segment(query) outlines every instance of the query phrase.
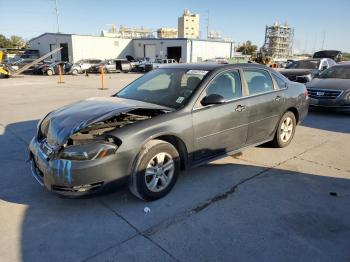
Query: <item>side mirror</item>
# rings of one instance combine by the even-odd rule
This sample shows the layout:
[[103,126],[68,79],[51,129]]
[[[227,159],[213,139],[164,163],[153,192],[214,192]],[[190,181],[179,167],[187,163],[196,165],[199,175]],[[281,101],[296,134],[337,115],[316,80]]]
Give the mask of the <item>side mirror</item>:
[[323,71],[327,69],[328,67],[327,66],[323,66],[321,69],[321,71]]
[[223,96],[216,94],[209,94],[211,95],[206,96],[202,99],[200,103],[201,103],[201,105],[205,106],[210,105],[221,104],[225,102],[225,100]]
[[318,78],[319,76],[319,72],[316,72],[313,77],[314,78]]

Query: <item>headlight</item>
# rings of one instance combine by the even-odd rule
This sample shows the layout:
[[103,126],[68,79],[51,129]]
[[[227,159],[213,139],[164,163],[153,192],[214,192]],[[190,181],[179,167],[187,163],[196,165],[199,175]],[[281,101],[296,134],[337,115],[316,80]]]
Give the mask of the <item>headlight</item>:
[[63,159],[74,160],[79,160],[77,161],[86,160],[92,160],[106,157],[115,153],[118,147],[116,145],[101,143],[87,143],[89,144],[84,144],[75,146],[71,146],[66,148],[60,153],[59,157]]

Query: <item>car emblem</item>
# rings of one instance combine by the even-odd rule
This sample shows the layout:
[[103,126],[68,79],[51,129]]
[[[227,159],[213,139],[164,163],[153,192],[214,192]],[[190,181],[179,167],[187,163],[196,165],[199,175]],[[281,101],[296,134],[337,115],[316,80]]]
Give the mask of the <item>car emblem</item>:
[[316,95],[318,96],[322,96],[326,93],[324,92],[316,92]]

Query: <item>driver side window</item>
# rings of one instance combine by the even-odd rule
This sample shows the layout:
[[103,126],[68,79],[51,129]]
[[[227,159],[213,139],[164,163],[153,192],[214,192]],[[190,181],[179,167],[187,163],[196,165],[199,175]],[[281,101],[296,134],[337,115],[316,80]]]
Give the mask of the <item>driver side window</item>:
[[214,78],[214,79],[209,85],[206,90],[206,96],[213,94],[221,95],[225,100],[226,101],[228,101],[236,98],[240,98],[242,95],[242,88],[240,76],[238,71],[228,71],[230,72],[225,72],[220,74]]

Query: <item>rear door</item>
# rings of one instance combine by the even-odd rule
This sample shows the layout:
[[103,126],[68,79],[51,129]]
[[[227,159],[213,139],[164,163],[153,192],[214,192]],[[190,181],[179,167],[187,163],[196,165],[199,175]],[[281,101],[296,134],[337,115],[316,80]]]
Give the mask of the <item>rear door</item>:
[[[199,98],[193,110],[192,115],[194,135],[194,145],[195,151],[194,156],[195,160],[203,159],[228,152],[241,147],[245,144],[247,135],[248,111],[246,110],[245,99],[242,99],[242,85],[239,70],[230,70],[218,74],[208,85]],[[204,106],[200,104],[202,98],[211,94],[217,94],[223,96],[225,100],[223,104]]]
[[257,68],[244,68],[243,70],[244,80],[248,86],[249,98],[247,98],[247,105],[249,113],[248,122],[249,121],[247,139],[247,145],[249,145],[265,141],[273,135],[278,122],[283,112],[283,104],[285,100],[284,89],[279,89],[273,80],[271,75],[268,70]]

